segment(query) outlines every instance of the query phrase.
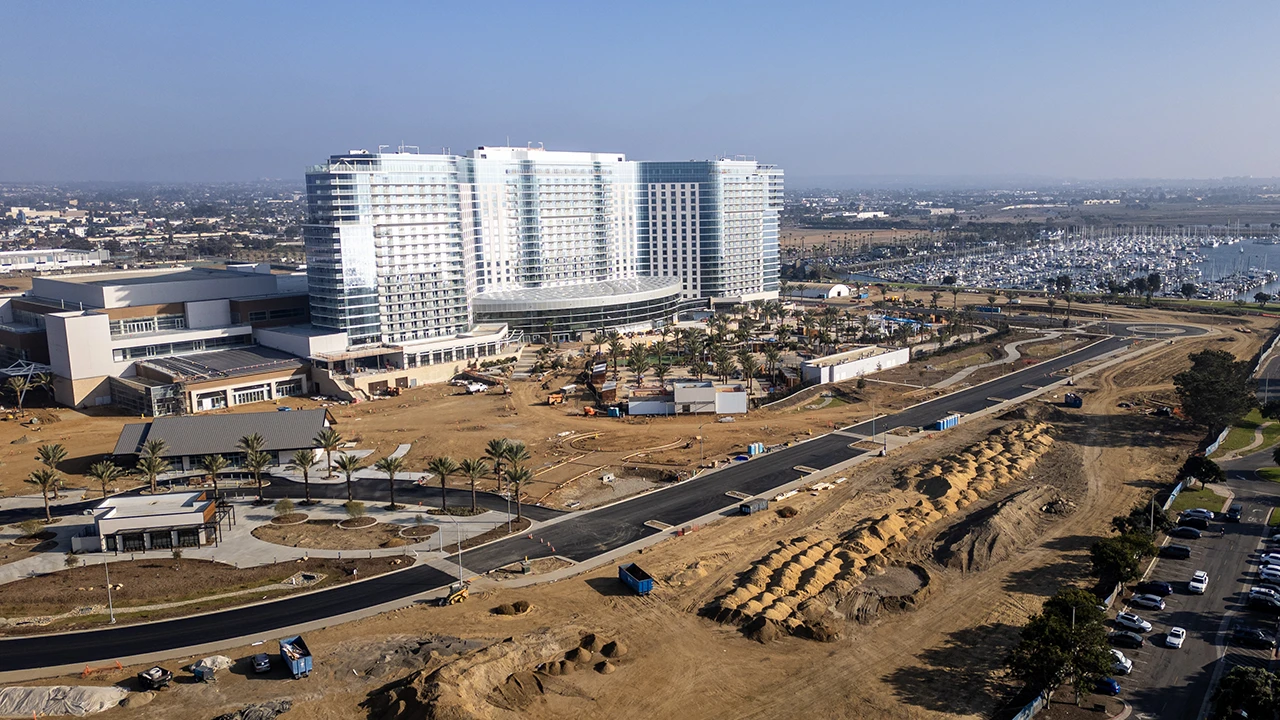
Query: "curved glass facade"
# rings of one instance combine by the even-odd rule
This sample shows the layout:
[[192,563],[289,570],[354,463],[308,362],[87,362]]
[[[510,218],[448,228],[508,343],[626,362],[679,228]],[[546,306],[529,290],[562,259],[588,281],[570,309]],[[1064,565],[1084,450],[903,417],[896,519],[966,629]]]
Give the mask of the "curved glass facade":
[[569,288],[553,288],[481,294],[474,298],[473,305],[477,322],[505,322],[512,331],[522,331],[529,336],[542,337],[550,333],[554,340],[574,338],[585,332],[619,329],[638,329],[670,322],[678,311],[686,309],[687,302],[682,302],[680,283],[660,278],[640,278],[636,280],[595,283]]

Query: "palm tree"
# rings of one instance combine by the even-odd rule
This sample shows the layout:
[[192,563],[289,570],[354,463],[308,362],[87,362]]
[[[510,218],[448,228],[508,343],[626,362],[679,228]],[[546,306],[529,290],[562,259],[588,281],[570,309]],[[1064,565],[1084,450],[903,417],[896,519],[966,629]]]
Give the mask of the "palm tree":
[[26,392],[31,388],[31,384],[28,378],[24,376],[12,376],[5,383],[6,388],[15,395],[17,408],[19,415],[23,414],[23,403]]
[[273,457],[269,454],[260,450],[251,450],[247,454],[243,464],[244,468],[252,473],[257,487],[259,501],[262,501],[263,489],[261,475],[271,464]]
[[46,522],[51,524],[52,520],[50,506],[49,491],[55,488],[60,479],[60,475],[57,471],[50,468],[39,468],[31,473],[25,481],[38,487],[42,493],[46,514]]
[[431,472],[439,477],[442,496],[441,510],[447,509],[447,480],[448,476],[458,471],[459,467],[457,463],[449,456],[437,456],[430,461],[427,469]]
[[326,478],[332,477],[333,473],[333,463],[332,454],[344,443],[344,438],[337,431],[330,427],[326,427],[316,435],[312,442],[325,453],[326,459]]
[[238,448],[247,453],[258,452],[262,451],[265,446],[265,439],[258,433],[254,433],[243,437],[238,442]]
[[316,462],[315,450],[309,449],[298,449],[293,453],[290,463],[288,467],[301,472],[304,482],[304,504],[308,505],[312,504],[309,488],[309,472]]
[[396,475],[404,471],[405,467],[403,458],[399,457],[392,457],[388,456],[380,459],[374,464],[375,469],[387,475],[389,485],[390,503],[386,509],[393,510],[399,509],[395,502],[394,493],[394,483]]
[[91,478],[100,482],[104,500],[108,494],[108,485],[115,482],[123,473],[122,469],[110,461],[101,461],[90,466],[87,475]]
[[751,352],[743,352],[738,359],[742,369],[744,379],[747,385],[749,398],[753,391],[753,378],[758,373],[760,368],[759,363]]
[[660,385],[663,384],[665,378],[670,372],[672,368],[670,364],[663,362],[659,362],[657,365],[653,366],[654,373],[658,380]]
[[775,345],[770,345],[765,348],[764,355],[770,380],[772,382],[781,361],[781,353]]
[[620,336],[616,331],[611,331],[608,336],[608,356],[612,363],[614,379],[618,379],[618,360],[625,355],[625,347]]
[[214,499],[217,500],[219,495],[218,484],[218,473],[228,468],[230,465],[229,461],[223,455],[207,455],[201,458],[200,465],[201,469],[209,476],[214,488]]
[[163,457],[166,453],[167,449],[167,443],[162,439],[156,438],[146,441],[143,445],[141,454],[145,456]]
[[[42,445],[37,450],[37,459],[46,467],[53,470],[57,470],[57,466],[65,460],[67,456],[66,448],[60,443]],[[56,485],[54,488],[54,499],[58,499],[58,489]]]
[[150,492],[154,494],[158,491],[157,486],[157,481],[158,475],[162,474],[170,469],[170,463],[157,455],[144,454],[140,456],[135,466],[136,472],[146,477],[149,483]]
[[345,476],[348,502],[353,502],[352,483],[352,478],[355,472],[363,468],[361,460],[358,456],[351,454],[344,454],[339,456],[336,466]]
[[643,374],[649,367],[648,355],[646,349],[639,345],[633,345],[625,367],[636,375],[636,384],[639,385],[643,383]]
[[507,469],[505,473],[505,478],[509,487],[514,487],[513,496],[516,503],[517,511],[517,520],[522,519],[522,507],[520,503],[520,496],[522,484],[532,481],[533,475],[531,471],[526,468],[516,466],[512,466]]
[[476,488],[477,480],[489,473],[490,468],[487,462],[483,459],[475,459],[465,458],[458,465],[458,470],[469,478],[472,498],[472,512],[477,511]]
[[703,376],[711,372],[711,367],[706,361],[699,359],[692,362],[689,367],[689,370],[699,381],[702,380]]
[[494,438],[489,441],[486,447],[484,455],[493,465],[493,469],[495,477],[501,476],[502,465],[505,461],[510,441],[504,438]]

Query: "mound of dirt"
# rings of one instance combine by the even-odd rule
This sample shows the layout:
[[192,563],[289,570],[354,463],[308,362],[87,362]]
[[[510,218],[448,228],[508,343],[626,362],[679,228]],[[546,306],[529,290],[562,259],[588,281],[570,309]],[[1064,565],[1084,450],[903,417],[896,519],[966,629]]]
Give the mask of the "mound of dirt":
[[941,565],[966,572],[974,572],[986,569],[1015,553],[1038,538],[1044,525],[1060,515],[1064,508],[1070,508],[1070,504],[1062,499],[1057,488],[1041,485],[1015,493],[1001,501],[973,514],[946,532],[936,541],[934,555],[936,561]]
[[435,670],[422,669],[374,693],[364,704],[373,720],[479,720],[492,717],[494,709],[515,707],[519,703],[528,703],[541,694],[541,682],[531,673],[534,669],[560,657],[570,650],[576,651],[586,629],[575,626],[563,626],[507,639],[459,658]]
[[219,716],[213,720],[274,720],[277,716],[288,712],[292,705],[291,700],[286,699],[274,701],[259,704],[249,705],[237,711]]

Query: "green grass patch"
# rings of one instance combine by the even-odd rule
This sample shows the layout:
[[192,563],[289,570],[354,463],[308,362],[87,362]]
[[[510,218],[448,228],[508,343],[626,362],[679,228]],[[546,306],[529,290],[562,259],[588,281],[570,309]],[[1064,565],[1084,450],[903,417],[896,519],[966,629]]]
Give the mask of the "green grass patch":
[[[1254,408],[1230,429],[1226,438],[1210,457],[1220,457],[1224,454],[1242,449],[1252,444],[1254,440],[1256,430],[1266,422],[1261,415],[1259,409]],[[1280,426],[1275,423],[1263,427],[1263,447],[1267,447],[1275,443],[1280,437]]]
[[1270,514],[1268,521],[1268,525],[1272,527],[1280,526],[1280,509],[1273,508]]
[[1261,479],[1272,482],[1280,482],[1280,467],[1265,467],[1258,470],[1257,473]]
[[1170,509],[1175,514],[1188,509],[1200,507],[1217,512],[1223,508],[1225,498],[1206,488],[1198,488],[1193,490],[1183,490],[1175,499]]

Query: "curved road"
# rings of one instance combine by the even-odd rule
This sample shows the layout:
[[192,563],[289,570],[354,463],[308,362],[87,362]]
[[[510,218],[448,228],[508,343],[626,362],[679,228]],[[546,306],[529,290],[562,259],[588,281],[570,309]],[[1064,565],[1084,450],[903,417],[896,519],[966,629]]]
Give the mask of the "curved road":
[[[862,436],[872,435],[869,421],[673,486],[594,510],[568,515],[535,531],[556,550],[524,536],[509,537],[465,553],[464,565],[474,573],[482,573],[527,557],[561,555],[579,563],[659,532],[643,524],[652,519],[675,527],[737,505],[728,490],[758,496],[804,476],[796,467],[826,468],[865,453],[850,446]],[[428,565],[418,565],[408,569],[329,589],[252,606],[165,621],[61,634],[21,637],[0,641],[0,672],[70,664],[86,664],[257,634],[345,614],[448,586],[450,576]],[[1145,333],[1120,324],[1104,326],[1114,334],[1069,354],[1033,365],[1000,378],[938,398],[875,421],[878,432],[900,426],[923,426],[951,413],[972,413],[1063,380],[1057,372],[1119,350]],[[1204,330],[1181,325],[1181,337],[1203,334]],[[1155,332],[1148,336],[1173,337]]]

